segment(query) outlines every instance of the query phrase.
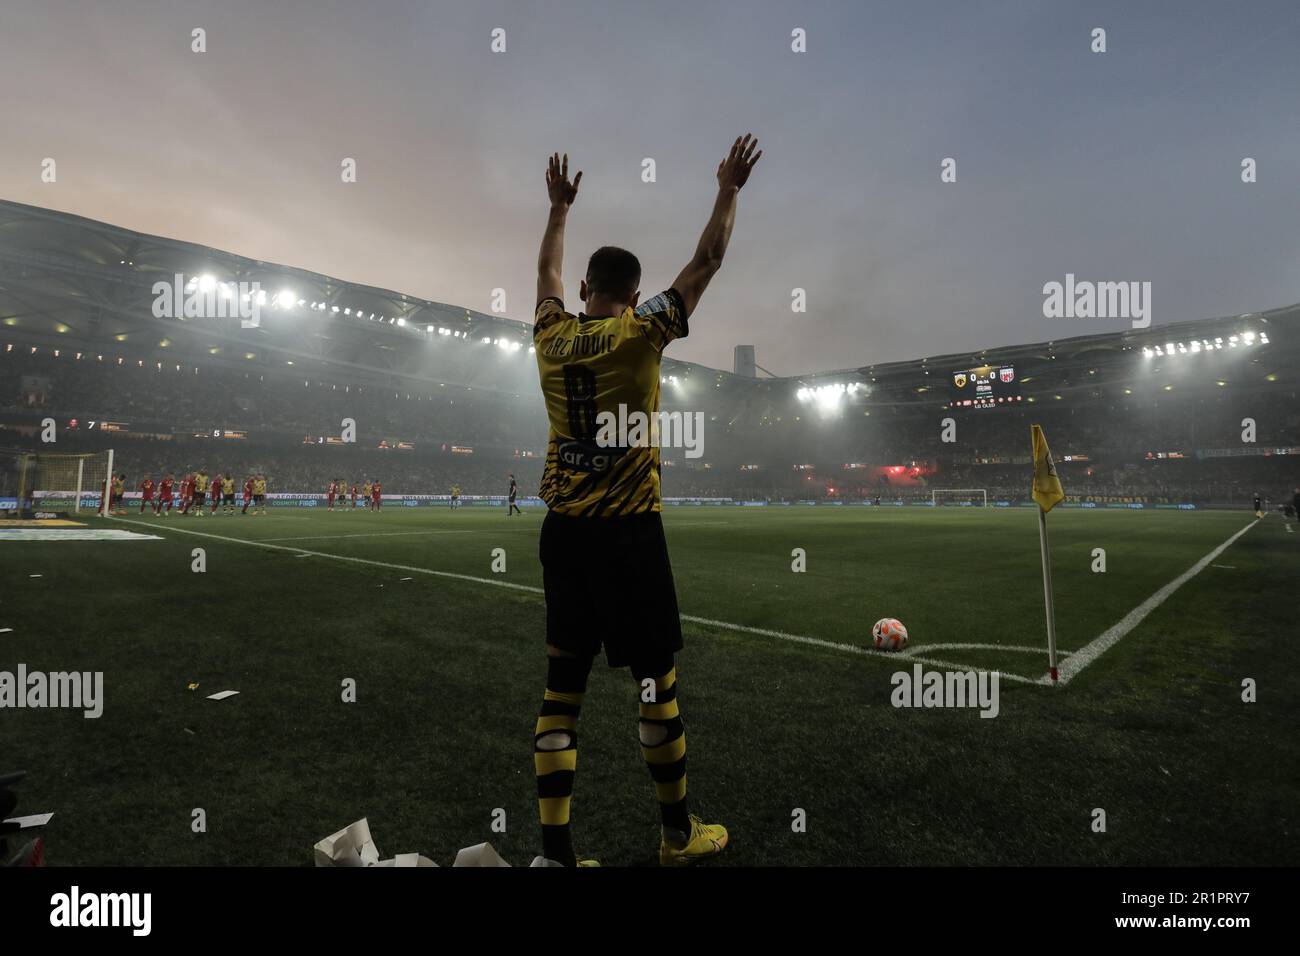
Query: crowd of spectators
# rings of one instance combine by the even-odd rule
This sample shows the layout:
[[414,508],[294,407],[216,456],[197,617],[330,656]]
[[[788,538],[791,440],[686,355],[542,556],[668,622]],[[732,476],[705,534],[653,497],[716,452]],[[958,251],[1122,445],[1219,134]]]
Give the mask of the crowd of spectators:
[[[720,392],[708,399],[702,460],[668,451],[662,480],[664,495],[759,500],[840,499],[928,500],[933,489],[984,488],[991,499],[1023,500],[1028,492],[1029,423],[1044,425],[1068,494],[1102,501],[1243,502],[1258,492],[1273,499],[1288,497],[1300,480],[1300,455],[1272,453],[1300,446],[1300,415],[1294,414],[1296,396],[1286,391],[1218,389],[1210,385],[1177,398],[1142,399],[1114,391],[1030,405],[955,413],[938,404],[847,405],[839,416],[821,416],[792,398],[781,416],[745,417],[749,402]],[[132,486],[143,476],[180,475],[200,467],[235,475],[266,474],[274,491],[319,491],[335,480],[360,483],[378,477],[392,493],[444,494],[457,484],[466,495],[503,493],[513,472],[523,495],[537,491],[548,429],[540,398],[426,382],[425,388],[300,377],[294,372],[162,363],[64,353],[56,357],[49,349],[33,354],[0,353],[0,446],[31,444],[39,420],[56,419],[64,452],[112,447]],[[337,445],[345,418],[357,422],[357,443]],[[87,430],[90,421],[117,421],[127,430],[110,434]],[[1252,423],[1252,442],[1242,433],[1245,419]]]

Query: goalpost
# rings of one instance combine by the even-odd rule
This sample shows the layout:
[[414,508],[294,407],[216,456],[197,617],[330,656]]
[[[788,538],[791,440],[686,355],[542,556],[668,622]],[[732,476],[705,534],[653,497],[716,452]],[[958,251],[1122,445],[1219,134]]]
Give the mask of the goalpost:
[[107,514],[109,482],[113,466],[113,451],[76,454],[23,453],[17,457],[17,513],[42,509],[51,509],[71,503],[72,513],[80,513],[84,508]]
[[962,489],[932,489],[932,506],[936,507],[946,504],[954,504],[966,506],[975,506],[988,507],[988,501],[987,490],[983,488],[966,488]]

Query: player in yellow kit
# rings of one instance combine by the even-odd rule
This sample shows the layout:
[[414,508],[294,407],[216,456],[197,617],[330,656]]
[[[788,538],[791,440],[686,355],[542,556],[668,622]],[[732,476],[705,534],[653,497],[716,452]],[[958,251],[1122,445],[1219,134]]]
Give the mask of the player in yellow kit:
[[254,517],[258,514],[266,515],[266,506],[265,502],[267,482],[263,475],[257,474],[253,480],[253,489]]
[[[222,482],[219,476],[213,481],[217,482],[222,493],[221,498],[224,514],[229,516],[235,514],[235,499],[236,481],[228,471]],[[214,501],[213,511],[216,511],[216,502]]]
[[111,489],[109,505],[109,514],[123,515],[126,513],[122,506],[122,502],[124,498],[125,486],[125,474],[123,473],[114,477],[111,484]]
[[199,468],[194,477],[194,483],[190,490],[190,510],[186,514],[197,515],[203,515],[203,503],[208,494],[208,473]]
[[194,480],[190,485],[190,506],[186,511],[186,515],[203,515],[203,500],[208,492],[208,473],[200,468],[194,474]]
[[721,852],[729,838],[723,826],[704,823],[687,809],[684,730],[678,706],[674,653],[682,648],[680,620],[661,515],[659,450],[651,441],[610,440],[605,428],[611,415],[628,422],[633,412],[650,419],[659,413],[660,356],[670,341],[688,335],[687,320],[722,261],[731,234],[738,195],[761,153],[749,135],[737,139],[717,169],[718,195],[694,255],[669,288],[639,306],[641,267],[633,253],[607,245],[592,254],[578,294],[587,310],[575,314],[565,309],[561,276],[564,228],[583,173],[569,180],[567,156],[552,155],[546,173],[550,212],[539,256],[534,347],[551,429],[540,494],[549,507],[541,533],[540,549],[547,613],[548,681],[533,739],[544,856],[565,866],[577,864],[568,826],[576,760],[576,728],[590,667],[603,645],[610,667],[628,666],[641,688],[640,741],[661,811],[660,864],[681,865]]

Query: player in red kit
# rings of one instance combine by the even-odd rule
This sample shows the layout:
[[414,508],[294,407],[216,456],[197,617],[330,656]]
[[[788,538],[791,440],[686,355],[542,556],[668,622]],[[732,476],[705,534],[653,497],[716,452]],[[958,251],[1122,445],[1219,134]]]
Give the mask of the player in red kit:
[[169,515],[173,505],[173,498],[174,478],[169,472],[163,478],[160,483],[158,496],[155,508],[155,515]]
[[143,514],[147,508],[153,507],[154,489],[155,486],[153,480],[149,477],[145,477],[138,487],[142,494],[140,514]]
[[223,485],[223,481],[219,472],[213,474],[210,484],[210,490],[211,514],[215,515],[222,499]]
[[379,511],[381,506],[381,483],[376,479],[372,484],[372,505],[375,512]]
[[353,511],[357,508],[358,490],[358,485],[354,482],[351,487],[351,502]]
[[337,488],[336,482],[331,481],[328,487],[327,495],[328,503],[328,510],[333,511]]
[[243,504],[241,514],[247,514],[248,509],[253,497],[253,480],[252,476],[248,476],[243,487]]

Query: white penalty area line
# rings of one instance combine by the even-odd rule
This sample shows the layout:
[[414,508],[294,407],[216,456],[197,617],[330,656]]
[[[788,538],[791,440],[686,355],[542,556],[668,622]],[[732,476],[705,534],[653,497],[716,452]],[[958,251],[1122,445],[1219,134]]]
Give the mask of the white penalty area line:
[[[287,552],[297,557],[310,556],[489,585],[527,593],[545,595],[542,588],[472,575],[398,564],[351,556],[320,552],[264,541],[236,538],[172,526],[157,529],[164,533],[173,532],[230,543],[240,544]],[[754,627],[686,614],[681,614],[681,620],[716,628],[766,637],[864,656],[901,660],[900,655],[892,653],[774,630]],[[909,662],[922,662],[938,667],[956,670],[986,670],[926,657],[913,656],[906,658]],[[1028,684],[1035,683],[1034,679],[1001,671],[1001,678]],[[134,519],[115,518],[111,519],[128,523],[140,523]]]
[[[1193,566],[1158,590],[1114,625],[1076,652],[1058,667],[1058,684],[1063,686],[1068,683],[1107,650],[1117,643],[1137,626],[1184,584],[1208,566],[1248,531],[1258,523],[1259,519],[1255,519],[1235,533],[1198,561]],[[1037,683],[1051,685],[1050,673],[1038,678]]]

